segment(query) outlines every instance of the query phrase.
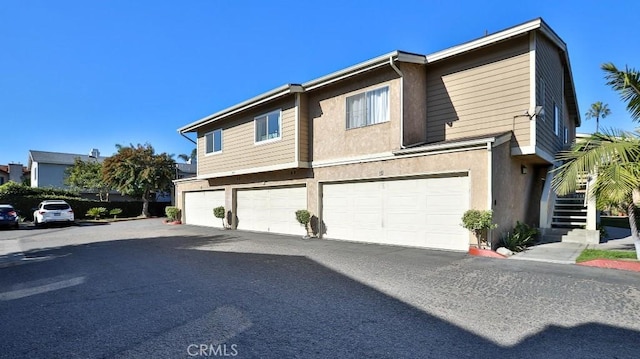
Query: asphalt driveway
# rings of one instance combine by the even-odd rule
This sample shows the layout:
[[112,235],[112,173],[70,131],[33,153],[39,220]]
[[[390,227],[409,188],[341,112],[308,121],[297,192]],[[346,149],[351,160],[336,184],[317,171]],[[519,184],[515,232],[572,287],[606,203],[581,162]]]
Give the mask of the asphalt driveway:
[[100,358],[109,357],[162,358],[219,356],[252,357],[416,357],[535,357],[568,358],[637,357],[637,344],[640,339],[640,278],[637,273],[534,262],[494,260],[458,253],[331,241],[184,226],[168,226],[155,219],[116,223],[102,226],[81,226],[0,232],[0,241],[15,238],[29,255],[22,264],[0,269],[0,354],[1,358],[62,357]]

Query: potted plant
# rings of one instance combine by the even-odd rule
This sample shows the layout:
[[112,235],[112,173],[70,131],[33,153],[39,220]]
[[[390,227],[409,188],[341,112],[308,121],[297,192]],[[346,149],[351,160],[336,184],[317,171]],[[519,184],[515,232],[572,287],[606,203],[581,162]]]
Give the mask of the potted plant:
[[488,242],[488,230],[498,227],[492,221],[492,211],[488,210],[473,210],[473,209],[465,212],[462,218],[462,226],[472,232],[475,236],[477,240],[477,245],[479,249],[483,249],[483,245],[491,250],[491,243]]
[[297,210],[295,213],[296,219],[300,224],[304,226],[306,233],[304,237],[303,238],[305,239],[310,238],[308,225],[310,221],[311,217],[311,215],[309,211],[304,209],[302,210]]

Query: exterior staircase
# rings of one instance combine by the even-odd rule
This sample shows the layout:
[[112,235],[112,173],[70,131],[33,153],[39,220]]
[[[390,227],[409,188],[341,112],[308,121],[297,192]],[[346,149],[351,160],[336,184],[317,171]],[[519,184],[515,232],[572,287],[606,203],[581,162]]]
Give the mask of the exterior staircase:
[[[551,223],[551,228],[542,229],[542,243],[561,242],[565,242],[591,244],[598,244],[600,239],[599,230],[588,229],[589,203],[586,199],[588,176],[585,175],[580,177],[577,189],[575,193],[565,196],[555,198]],[[590,204],[595,206],[595,203]]]

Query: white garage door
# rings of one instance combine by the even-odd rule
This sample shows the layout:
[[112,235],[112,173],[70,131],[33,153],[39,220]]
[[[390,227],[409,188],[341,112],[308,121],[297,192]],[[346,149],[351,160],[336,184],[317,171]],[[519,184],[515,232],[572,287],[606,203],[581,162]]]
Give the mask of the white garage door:
[[245,230],[301,235],[305,235],[305,230],[296,220],[295,215],[295,211],[307,208],[306,187],[288,187],[284,188],[277,188],[253,190],[239,190],[237,193],[237,205],[238,229]]
[[469,207],[469,177],[463,177],[429,178],[331,184],[323,185],[323,220],[327,238],[400,245],[456,250],[469,250],[469,232],[460,226],[462,215]]
[[184,213],[186,224],[205,226],[220,228],[222,228],[222,221],[213,215],[213,208],[221,206],[225,206],[225,194],[223,190],[218,190],[216,191],[188,192],[185,193]]

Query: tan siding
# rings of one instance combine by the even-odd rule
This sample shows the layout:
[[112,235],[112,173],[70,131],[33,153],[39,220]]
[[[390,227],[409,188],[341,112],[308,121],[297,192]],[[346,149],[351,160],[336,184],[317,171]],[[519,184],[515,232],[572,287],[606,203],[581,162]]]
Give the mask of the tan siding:
[[[317,161],[352,157],[387,152],[400,148],[400,100],[399,75],[388,66],[383,68],[371,71],[322,89],[314,91],[309,94],[309,115],[312,125],[312,136],[313,161]],[[390,109],[390,121],[360,128],[346,130],[346,98],[364,91],[378,88],[389,85]]]
[[[553,155],[562,148],[562,130],[559,137],[557,136],[553,127],[554,103],[558,105],[563,114],[564,100],[562,85],[563,85],[564,71],[560,56],[559,49],[543,36],[542,34],[538,33],[536,43],[536,73],[538,82],[544,81],[544,99],[542,99],[541,91],[537,91],[537,100],[540,105],[544,104],[545,117],[536,121],[536,146]],[[563,119],[559,119],[560,123],[564,123]]]
[[426,71],[424,65],[405,63],[398,63],[403,75],[403,144],[406,146],[419,143],[424,143],[426,140]]
[[[198,132],[198,175],[204,175],[233,171],[246,170],[260,167],[275,166],[295,162],[295,107],[293,96],[287,99],[271,105],[263,106],[255,110],[222,122],[205,127]],[[254,143],[254,117],[279,109],[283,110],[281,116],[281,140],[260,144]],[[205,155],[205,146],[204,135],[209,132],[222,127],[223,133],[223,140],[222,153]]]
[[529,145],[530,130],[528,117],[522,116],[530,106],[529,86],[530,74],[528,37],[520,37],[485,49],[477,50],[465,55],[432,65],[427,68],[427,142],[436,142],[514,130],[514,139],[521,146]]
[[299,112],[300,116],[299,121],[299,160],[302,162],[310,162],[310,155],[309,140],[310,136],[309,129],[308,102],[308,97],[303,93],[300,97]]

